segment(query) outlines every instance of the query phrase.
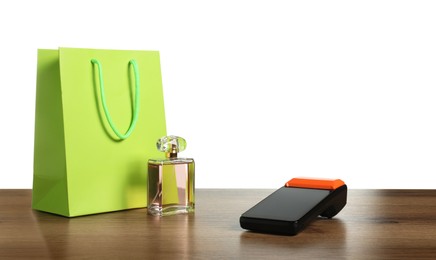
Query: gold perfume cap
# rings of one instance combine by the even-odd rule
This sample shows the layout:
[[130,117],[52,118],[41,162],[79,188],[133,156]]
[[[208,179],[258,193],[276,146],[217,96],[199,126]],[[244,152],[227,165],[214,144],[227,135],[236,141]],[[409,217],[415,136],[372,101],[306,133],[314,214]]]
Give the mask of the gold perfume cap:
[[171,136],[166,136],[162,137],[157,141],[156,145],[158,150],[162,152],[165,152],[167,158],[175,158],[177,157],[177,153],[181,152],[185,150],[187,144],[185,139],[181,137],[170,135]]

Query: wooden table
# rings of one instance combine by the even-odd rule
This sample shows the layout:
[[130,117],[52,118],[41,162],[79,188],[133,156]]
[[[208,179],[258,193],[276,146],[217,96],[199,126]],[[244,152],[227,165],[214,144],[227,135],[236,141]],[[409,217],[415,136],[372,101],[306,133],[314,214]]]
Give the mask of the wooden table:
[[148,216],[145,209],[139,209],[80,217],[70,219],[46,213],[34,211],[30,208],[31,198],[31,190],[0,190],[0,258],[28,259],[32,258],[149,259],[300,259],[304,257],[311,259],[436,259],[436,190],[349,190],[348,203],[343,210],[333,219],[318,219],[305,230],[296,236],[280,236],[243,231],[239,225],[239,215],[273,191],[271,190],[234,190],[230,189],[214,190],[197,190],[197,209],[194,215],[182,215],[159,218]]

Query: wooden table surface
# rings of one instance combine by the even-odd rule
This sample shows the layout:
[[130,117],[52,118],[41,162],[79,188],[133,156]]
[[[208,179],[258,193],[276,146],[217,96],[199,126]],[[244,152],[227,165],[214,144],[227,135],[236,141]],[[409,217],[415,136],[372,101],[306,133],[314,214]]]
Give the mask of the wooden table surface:
[[436,190],[349,190],[348,202],[344,209],[333,219],[318,219],[296,236],[282,236],[256,233],[245,231],[239,227],[239,218],[242,213],[263,198],[270,194],[273,190],[237,190],[229,189],[215,190],[196,190],[196,213],[191,215],[181,215],[158,218],[146,215],[146,209],[138,209],[73,218],[68,218],[31,210],[31,190],[0,190],[0,259],[68,258],[79,259],[234,259],[301,259],[305,257],[313,259],[436,259]]

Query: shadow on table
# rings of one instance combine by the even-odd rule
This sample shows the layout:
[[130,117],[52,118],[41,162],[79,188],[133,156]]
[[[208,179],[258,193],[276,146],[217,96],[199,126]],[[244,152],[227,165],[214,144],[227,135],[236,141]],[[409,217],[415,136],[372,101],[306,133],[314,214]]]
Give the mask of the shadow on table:
[[[159,218],[148,216],[145,209],[134,209],[131,210],[69,218],[42,212],[33,211],[33,216],[47,247],[51,258],[60,259],[65,257],[98,259],[105,258],[146,258],[155,252],[166,252],[175,256],[187,255],[192,250],[190,240],[192,226],[194,222],[194,216],[182,215]],[[180,232],[174,237],[173,231],[176,226]]]
[[309,256],[318,257],[321,255],[326,257],[330,256],[334,257],[340,255],[346,250],[346,226],[344,222],[339,219],[327,219],[319,218],[308,226],[298,234],[294,236],[278,235],[259,233],[248,231],[243,232],[240,236],[240,257],[256,254],[258,257],[272,257],[276,256],[287,257]]

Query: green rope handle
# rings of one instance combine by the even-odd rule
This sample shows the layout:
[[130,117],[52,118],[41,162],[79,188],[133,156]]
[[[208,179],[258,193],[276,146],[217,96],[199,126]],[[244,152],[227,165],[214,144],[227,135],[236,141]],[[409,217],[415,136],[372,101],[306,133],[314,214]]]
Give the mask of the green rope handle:
[[91,59],[91,63],[97,65],[98,69],[98,75],[100,83],[100,92],[101,100],[105,115],[108,122],[111,128],[116,135],[122,140],[123,140],[129,137],[133,131],[136,125],[138,119],[139,107],[140,102],[139,101],[140,90],[138,66],[135,60],[130,60],[128,65],[132,65],[134,71],[135,83],[135,97],[133,111],[133,116],[129,128],[125,134],[120,133],[116,127],[111,117],[107,106],[104,88],[103,73],[101,63],[96,59]]

